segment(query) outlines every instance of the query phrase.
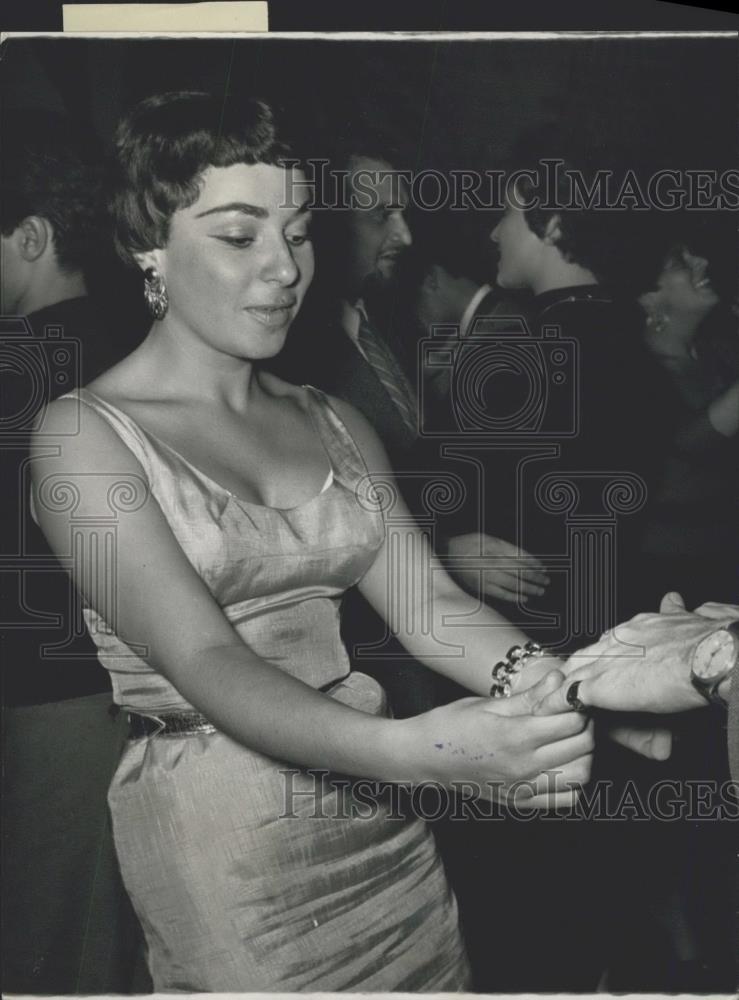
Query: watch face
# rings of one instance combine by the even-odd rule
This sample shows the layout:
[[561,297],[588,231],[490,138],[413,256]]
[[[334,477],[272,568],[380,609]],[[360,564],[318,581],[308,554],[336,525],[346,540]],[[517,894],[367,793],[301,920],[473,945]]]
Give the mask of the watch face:
[[736,664],[738,648],[737,638],[727,629],[722,628],[703,639],[696,648],[693,663],[693,672],[695,676],[708,681],[716,677],[722,676]]

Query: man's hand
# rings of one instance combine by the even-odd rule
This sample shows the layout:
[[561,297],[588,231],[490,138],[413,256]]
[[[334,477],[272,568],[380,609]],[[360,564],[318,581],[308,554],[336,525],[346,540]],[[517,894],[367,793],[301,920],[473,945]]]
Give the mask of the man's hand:
[[695,609],[695,614],[708,618],[720,621],[722,626],[728,622],[735,621],[739,618],[739,606],[712,602],[708,602]]
[[671,713],[704,706],[706,702],[690,683],[691,660],[696,647],[700,641],[739,616],[739,608],[729,605],[705,604],[696,612],[687,612],[679,594],[668,594],[663,598],[660,614],[641,614],[608,632],[597,642],[573,655],[565,667],[567,678],[562,687],[548,696],[537,710],[545,713],[568,710],[567,693],[575,681],[579,681],[578,698],[587,706],[624,712]]
[[454,537],[448,541],[446,564],[451,575],[469,591],[482,597],[493,598],[524,603],[532,596],[542,595],[550,581],[540,561],[507,541],[488,535],[473,533]]

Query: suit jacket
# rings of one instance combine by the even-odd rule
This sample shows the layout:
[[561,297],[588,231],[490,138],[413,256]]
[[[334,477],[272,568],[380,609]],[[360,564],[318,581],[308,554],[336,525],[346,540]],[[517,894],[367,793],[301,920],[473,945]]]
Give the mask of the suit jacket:
[[[670,391],[639,339],[637,317],[598,286],[582,286],[545,292],[532,301],[526,327],[503,319],[522,311],[492,294],[482,300],[464,337],[457,342],[446,412],[443,398],[435,406],[436,423],[446,421],[462,444],[480,444],[482,500],[458,509],[447,535],[478,531],[519,543],[527,551],[560,561],[570,556],[569,529],[583,516],[598,524],[611,520],[611,495],[603,493],[608,479],[623,483],[619,473],[635,473],[650,487],[663,453],[660,444],[665,435],[663,394]],[[631,511],[617,525],[618,621],[654,605],[639,546],[643,512]],[[562,616],[567,608],[569,575],[555,571],[548,594],[527,604],[536,615]],[[569,522],[557,505],[557,496],[537,495],[537,485],[571,477],[580,498]],[[533,638],[558,643],[566,631],[565,625],[548,629],[540,617]],[[537,449],[558,449],[558,454],[535,456]],[[516,612],[510,605],[498,608],[507,618]],[[598,618],[592,639],[607,625]],[[471,465],[468,493],[475,487]],[[590,635],[576,640],[582,645]]]
[[321,373],[319,387],[348,402],[361,412],[375,429],[393,461],[406,459],[416,440],[415,436],[410,433],[399,412],[377,374],[357,346],[338,323],[327,329],[325,337],[325,358],[330,359],[330,366]]
[[[486,352],[483,345],[479,350],[476,343],[494,335],[526,328],[531,319],[528,299],[511,297],[492,287],[482,298],[465,324],[465,328],[455,332],[448,338],[440,337],[438,347],[424,352],[420,404],[426,441],[425,448],[427,464],[435,452],[437,466],[452,472],[463,481],[467,500],[455,511],[444,517],[439,527],[442,538],[479,531],[483,527],[489,534],[513,540],[514,529],[507,510],[480,510],[477,496],[481,485],[479,473],[469,463],[440,458],[445,446],[463,441],[478,442],[489,437],[470,428],[465,416],[470,410],[469,393],[470,379],[474,377],[480,361],[485,365]],[[508,405],[498,398],[500,378],[490,380],[487,372],[483,377],[483,390],[489,380],[496,398],[484,398],[484,405],[493,412],[506,411]],[[489,489],[504,471],[499,465],[499,456],[495,456],[494,463],[485,477]],[[424,363],[436,356],[443,362],[440,370]],[[490,467],[490,454],[480,450],[477,458]],[[451,351],[448,368],[444,366],[446,348]]]
[[[438,341],[438,349],[453,348],[466,338],[507,331],[519,320],[528,321],[528,314],[525,301],[502,296],[500,290],[489,288],[477,304],[469,317],[462,315],[458,330],[454,330],[448,338],[436,335],[433,342]],[[428,405],[439,407],[447,407],[449,403],[452,369],[444,367],[435,369],[424,366],[422,373],[427,391]]]

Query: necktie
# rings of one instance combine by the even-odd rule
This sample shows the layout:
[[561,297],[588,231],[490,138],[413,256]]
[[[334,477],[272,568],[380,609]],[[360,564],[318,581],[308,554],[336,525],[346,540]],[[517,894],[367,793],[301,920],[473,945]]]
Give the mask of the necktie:
[[415,438],[418,434],[417,403],[415,393],[391,351],[380,336],[373,331],[368,321],[362,315],[359,328],[359,344],[364,355],[387,392],[399,413],[408,432]]

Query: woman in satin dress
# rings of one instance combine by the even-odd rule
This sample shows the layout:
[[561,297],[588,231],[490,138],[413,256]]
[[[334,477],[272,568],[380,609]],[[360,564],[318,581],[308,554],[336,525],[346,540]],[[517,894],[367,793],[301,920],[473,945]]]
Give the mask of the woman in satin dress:
[[[511,698],[490,699],[491,666],[526,636],[459,590],[428,551],[425,535],[408,523],[377,435],[354,409],[307,386],[290,386],[261,368],[281,348],[313,275],[308,187],[266,104],[181,92],[147,98],[121,123],[116,140],[118,175],[113,204],[117,246],[127,261],[142,269],[153,323],[141,346],[95,381],[49,406],[34,438],[34,512],[56,552],[67,559],[86,604],[86,623],[112,679],[115,702],[130,714],[132,731],[110,789],[109,800],[123,878],[145,932],[155,991],[450,991],[470,987],[455,902],[424,820],[395,814],[385,792],[396,784],[476,782],[488,797],[531,809],[572,804],[589,773],[593,737],[585,716],[573,712],[535,718],[531,708],[563,681],[562,662],[545,655],[532,660],[515,679]],[[389,719],[381,686],[364,674],[351,673],[339,633],[340,596],[352,585],[358,585],[413,656],[468,688],[470,697],[407,720]],[[369,804],[346,775],[384,783]]]

